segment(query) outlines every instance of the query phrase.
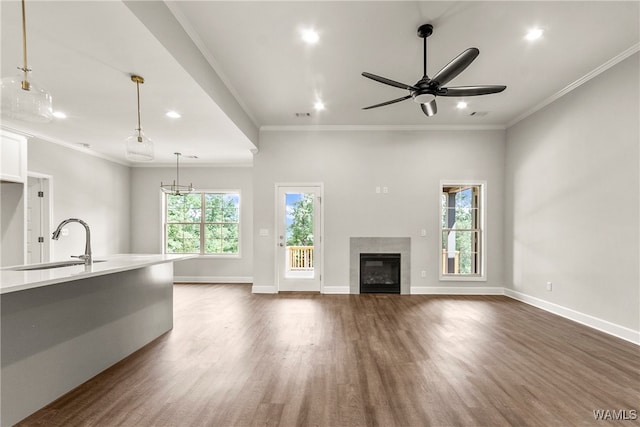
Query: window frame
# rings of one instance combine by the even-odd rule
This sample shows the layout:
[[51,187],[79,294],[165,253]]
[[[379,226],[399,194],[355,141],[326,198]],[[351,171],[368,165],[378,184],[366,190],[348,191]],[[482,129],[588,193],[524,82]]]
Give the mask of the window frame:
[[[480,180],[441,180],[438,193],[438,208],[439,212],[438,243],[438,268],[440,281],[477,281],[482,282],[487,280],[486,277],[487,270],[486,266],[487,254],[486,248],[487,244],[487,206],[486,202],[487,182]],[[479,187],[479,193],[478,201],[480,205],[478,209],[479,220],[477,229],[480,241],[478,250],[480,259],[479,266],[480,272],[476,274],[466,274],[444,273],[442,265],[443,231],[448,229],[442,222],[442,204],[441,199],[444,187],[463,187],[466,186],[474,186]]]
[[[169,194],[161,193],[162,219],[162,254],[178,254],[193,255],[198,258],[222,258],[226,259],[242,257],[242,194],[240,190],[230,189],[221,190],[217,189],[198,189],[188,194],[200,194],[202,203],[201,208],[200,222],[188,223],[199,225],[200,229],[200,253],[173,253],[167,251],[167,230],[169,224],[183,224],[181,223],[168,223],[168,206],[167,202]],[[205,194],[236,194],[238,197],[238,218],[237,222],[238,228],[238,248],[237,253],[223,254],[225,253],[205,253],[206,227],[209,224],[219,224],[214,222],[207,222],[205,212]],[[232,223],[221,223],[224,224],[234,224]]]

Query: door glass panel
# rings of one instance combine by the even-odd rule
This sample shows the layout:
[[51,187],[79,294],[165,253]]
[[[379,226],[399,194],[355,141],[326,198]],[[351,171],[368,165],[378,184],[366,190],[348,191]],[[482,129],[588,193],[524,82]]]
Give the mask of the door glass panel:
[[313,193],[285,193],[285,216],[286,226],[285,247],[286,251],[285,264],[285,277],[290,278],[311,279],[315,278],[314,259],[314,200],[315,198]]

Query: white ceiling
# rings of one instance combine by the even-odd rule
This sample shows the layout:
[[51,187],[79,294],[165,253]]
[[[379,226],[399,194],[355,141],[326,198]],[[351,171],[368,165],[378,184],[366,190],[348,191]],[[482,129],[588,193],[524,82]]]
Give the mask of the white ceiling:
[[[133,72],[146,78],[141,90],[143,128],[156,145],[156,164],[171,163],[173,151],[199,155],[196,164],[250,164],[253,150],[258,144],[256,130],[303,126],[408,127],[506,126],[608,62],[638,50],[640,35],[639,1],[506,2],[312,1],[293,2],[195,1],[161,2],[27,1],[30,68],[34,68],[34,78],[54,95],[54,109],[65,111],[70,118],[43,125],[3,121],[3,126],[59,142],[91,144],[91,150],[125,163],[123,142],[136,126],[135,84],[128,78]],[[478,47],[481,56],[448,86],[503,84],[508,86],[504,93],[465,99],[470,106],[465,112],[455,109],[457,98],[438,98],[438,114],[428,119],[411,100],[367,111],[360,108],[406,95],[408,91],[386,86],[360,76],[365,71],[412,85],[422,76],[422,41],[416,35],[417,26],[426,23],[434,24],[434,34],[428,38],[428,72],[431,76],[467,47]],[[2,0],[2,77],[10,76],[21,62],[20,2]],[[299,31],[310,26],[320,33],[320,43],[310,47],[301,41]],[[524,39],[525,32],[535,25],[545,30],[543,38],[533,43]],[[195,44],[204,61],[187,60],[185,55]],[[168,119],[163,115],[169,108],[181,112],[182,119]],[[190,46],[175,38],[176,28],[188,34]],[[317,97],[323,100],[327,110],[317,113],[312,108]],[[310,112],[312,117],[296,118],[295,112]],[[487,116],[469,116],[472,111],[487,112]],[[215,86],[219,75],[227,87]]]

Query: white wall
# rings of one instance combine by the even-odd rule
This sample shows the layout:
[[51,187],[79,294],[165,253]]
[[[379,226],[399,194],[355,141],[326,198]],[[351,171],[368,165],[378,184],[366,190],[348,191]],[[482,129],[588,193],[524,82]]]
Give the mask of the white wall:
[[[92,247],[94,256],[129,252],[129,229],[130,201],[129,190],[130,172],[128,167],[65,147],[35,138],[30,138],[28,142],[28,171],[52,176],[53,192],[51,199],[53,206],[52,228],[56,227],[62,220],[73,217],[81,219],[88,223],[91,229]],[[68,225],[69,235],[60,237],[58,241],[52,242],[53,256],[52,260],[66,260],[72,255],[84,254],[85,242],[85,229],[79,224],[73,223]]]
[[[506,283],[513,291],[636,331],[640,330],[639,223],[639,116],[639,55],[636,54],[509,129],[507,136],[505,187],[506,191],[505,253]],[[553,283],[552,292],[546,290],[547,280]]]
[[[274,203],[276,183],[322,182],[324,186],[324,286],[349,287],[349,237],[408,237],[412,239],[411,288],[432,287],[480,286],[503,287],[503,181],[505,132],[498,130],[487,131],[268,131],[261,134],[260,151],[254,158],[254,287],[273,287],[275,279]],[[487,255],[487,282],[440,282],[438,278],[438,241],[440,206],[440,179],[487,181]],[[375,186],[388,186],[389,194],[376,194]],[[268,237],[258,235],[260,229],[271,230]],[[420,229],[426,229],[427,237],[420,237]],[[426,279],[419,276],[422,269],[427,272]]]
[[[235,190],[241,193],[241,213],[240,246],[241,256],[237,258],[226,258],[205,256],[175,263],[174,274],[178,280],[226,282],[251,282],[253,273],[253,194],[252,169],[248,167],[180,167],[180,183],[192,183],[197,190]],[[175,167],[152,168],[142,167],[134,167],[131,173],[131,203],[132,207],[131,226],[131,248],[133,253],[161,253],[163,228],[162,219],[162,198],[160,188],[160,182],[169,183],[173,182],[176,172]]]

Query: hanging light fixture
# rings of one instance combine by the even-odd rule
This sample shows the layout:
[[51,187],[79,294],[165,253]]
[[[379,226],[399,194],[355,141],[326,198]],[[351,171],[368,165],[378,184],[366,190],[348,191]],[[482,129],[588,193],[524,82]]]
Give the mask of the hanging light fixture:
[[178,152],[175,152],[176,158],[176,178],[172,184],[163,184],[161,181],[161,190],[167,194],[178,195],[184,195],[190,193],[195,190],[191,182],[188,186],[179,184],[179,158],[182,154]]
[[23,66],[17,68],[22,71],[16,76],[3,78],[1,86],[2,98],[1,102],[3,115],[9,118],[33,122],[39,122],[44,123],[53,120],[52,95],[43,88],[34,83],[33,79],[29,78],[30,69],[27,64],[27,46],[26,23],[25,0],[22,1]]
[[138,125],[133,134],[126,139],[126,155],[129,160],[136,161],[152,161],[154,158],[153,142],[143,133],[141,126],[140,111],[140,84],[144,84],[144,78],[136,75],[131,75],[131,80],[136,83],[137,91],[137,123]]

